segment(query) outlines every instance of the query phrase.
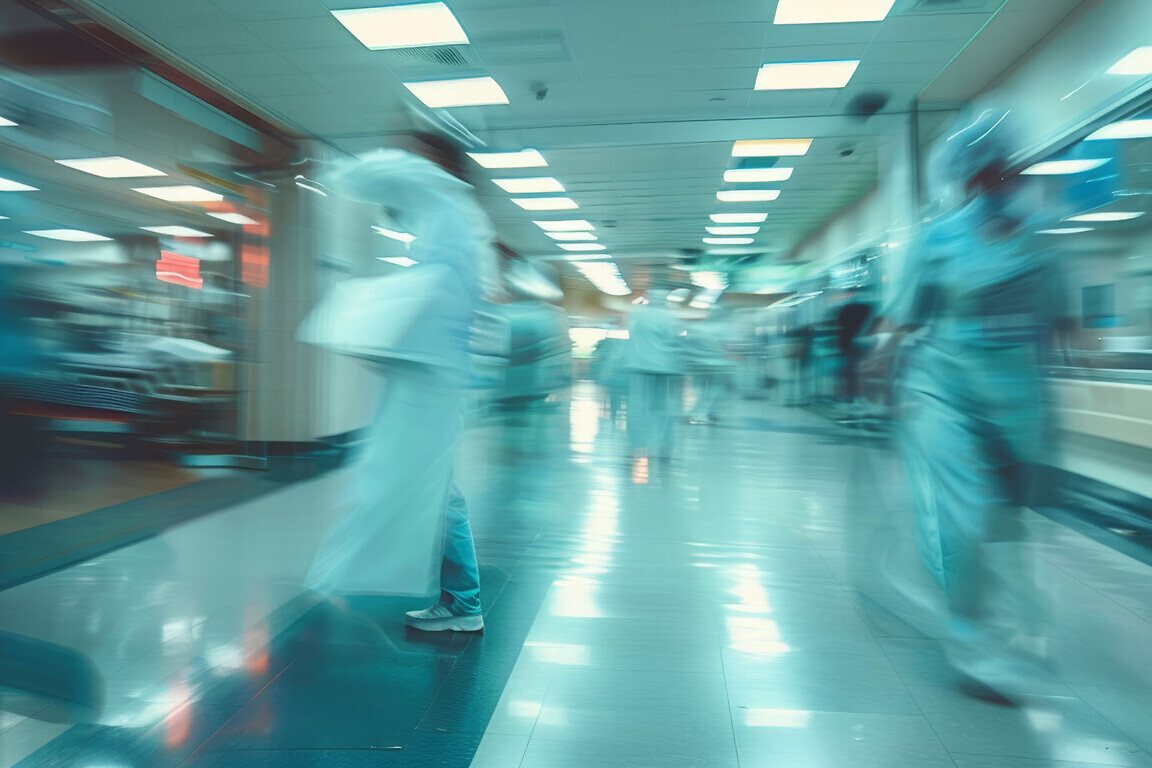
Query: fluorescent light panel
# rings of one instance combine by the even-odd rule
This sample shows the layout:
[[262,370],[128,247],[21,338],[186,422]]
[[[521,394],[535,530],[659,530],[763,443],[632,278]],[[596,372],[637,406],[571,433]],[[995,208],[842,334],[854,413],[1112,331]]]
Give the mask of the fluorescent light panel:
[[839,61],[796,62],[767,63],[763,64],[757,75],[754,89],[758,91],[771,90],[795,90],[843,88],[849,83],[859,64],[859,60],[843,60]]
[[120,156],[112,156],[82,159],[56,160],[58,164],[86,173],[104,178],[139,178],[168,176],[165,172]]
[[807,154],[813,141],[811,138],[803,139],[740,140],[735,142],[732,151],[732,157],[769,157],[802,156]]
[[565,210],[575,209],[579,207],[571,198],[565,197],[542,197],[538,198],[511,198],[512,202],[525,210],[534,211]]
[[603,251],[607,249],[604,245],[597,243],[558,243],[559,247],[564,250],[574,252]]
[[442,2],[413,4],[331,11],[332,15],[367,48],[374,50],[445,45],[461,45],[470,43],[468,37],[447,5]]
[[730,169],[724,172],[724,181],[731,183],[750,183],[781,182],[790,179],[794,171],[792,167],[781,167],[779,168],[750,168]]
[[240,213],[226,213],[208,212],[208,216],[233,224],[246,225],[255,225],[259,223],[255,220]]
[[0,192],[38,191],[39,189],[16,181],[4,178],[0,178]]
[[1152,46],[1144,46],[1134,50],[1115,64],[1108,70],[1108,74],[1119,75],[1147,75],[1152,74]]
[[532,222],[547,232],[569,232],[590,231],[594,230],[594,226],[589,222],[585,220],[560,220],[556,221],[536,221]]
[[187,185],[177,185],[159,187],[133,188],[134,191],[159,199],[171,202],[220,202],[224,200],[224,195],[198,187]]
[[202,238],[211,238],[213,235],[209,233],[182,226],[145,226],[140,229],[158,234],[175,237]]
[[90,242],[111,241],[111,238],[88,232],[72,229],[50,229],[48,230],[40,230],[24,231],[27,234],[49,239],[71,242]]
[[742,189],[740,190],[722,190],[717,192],[717,198],[723,202],[750,202],[773,201],[777,199],[780,195],[780,190],[750,189]]
[[509,152],[497,152],[467,153],[473,160],[486,169],[504,169],[511,168],[544,167],[548,165],[545,159],[537,149],[524,149],[519,151]]
[[754,242],[754,238],[750,237],[703,237],[703,243],[711,245],[750,245]]
[[1082,233],[1092,231],[1094,229],[1090,227],[1070,227],[1068,228],[1057,228],[1037,231],[1041,234],[1061,235]]
[[443,108],[509,104],[508,97],[496,81],[490,76],[413,82],[404,82],[404,86],[423,103],[430,108]]
[[1086,172],[1100,167],[1106,163],[1108,159],[1079,159],[1075,160],[1061,160],[1040,162],[1022,171],[1023,175],[1068,175]]
[[414,241],[418,238],[411,234],[379,226],[372,226],[373,230],[383,236],[406,244]]
[[760,231],[760,226],[709,226],[705,228],[710,234],[720,236],[736,236],[755,235]]
[[14,127],[19,124],[15,122],[2,117],[0,117],[0,127]]
[[403,267],[409,267],[419,263],[415,260],[404,256],[400,256],[396,257],[379,257],[378,260]]
[[1086,140],[1127,139],[1144,138],[1152,138],[1152,119],[1132,119],[1106,125],[1087,137]]
[[882,21],[886,18],[894,4],[895,0],[779,0],[774,23],[778,25],[793,24],[845,23]]
[[546,232],[547,235],[554,240],[561,241],[593,241],[599,238],[590,232]]
[[566,191],[562,184],[556,179],[552,177],[532,177],[526,178],[492,179],[494,183],[508,193],[517,194],[527,194],[561,192]]
[[767,213],[725,213],[723,214],[714,214],[710,215],[710,219],[717,224],[756,224],[764,222],[767,217]]
[[1144,215],[1144,212],[1136,212],[1114,211],[1112,212],[1101,212],[1082,214],[1068,218],[1067,221],[1082,222],[1113,222],[1133,220]]

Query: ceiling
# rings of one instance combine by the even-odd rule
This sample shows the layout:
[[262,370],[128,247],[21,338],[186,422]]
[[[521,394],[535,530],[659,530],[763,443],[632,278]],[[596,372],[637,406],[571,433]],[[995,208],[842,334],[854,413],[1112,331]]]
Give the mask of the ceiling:
[[[918,96],[942,109],[971,97],[1031,49],[1078,6],[1082,0],[900,0],[884,22],[775,26],[776,0],[448,0],[473,44],[445,49],[454,64],[437,63],[430,49],[371,52],[335,21],[329,10],[381,5],[381,0],[87,0],[77,4],[167,51],[275,120],[353,153],[380,146],[383,134],[410,127],[415,103],[401,81],[491,73],[507,93],[510,105],[449,109],[451,116],[493,149],[539,148],[550,167],[506,172],[500,176],[553,175],[581,207],[562,216],[590,219],[610,253],[622,260],[643,254],[648,261],[701,249],[710,212],[762,209],[770,214],[750,250],[775,260],[876,182],[878,147],[907,128],[907,110]],[[734,139],[814,137],[809,155],[778,162],[796,169],[777,201],[743,206],[716,202]],[[762,62],[860,58],[861,64],[848,86],[842,89],[756,92],[751,87]],[[560,255],[558,247],[530,222],[542,216],[522,211],[478,169],[478,188],[503,240],[516,250],[533,256]],[[887,104],[870,120],[850,116],[854,100],[867,92],[885,95]]]

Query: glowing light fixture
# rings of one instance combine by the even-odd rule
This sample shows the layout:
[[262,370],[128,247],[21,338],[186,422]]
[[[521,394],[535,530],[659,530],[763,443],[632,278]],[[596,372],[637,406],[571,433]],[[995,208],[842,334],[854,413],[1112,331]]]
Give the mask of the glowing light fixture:
[[429,108],[442,108],[509,104],[508,97],[496,81],[490,76],[402,83],[408,90]]
[[509,152],[466,153],[483,168],[492,169],[522,168],[531,167],[547,167],[547,162],[540,152],[534,149],[524,149],[519,151]]
[[331,11],[333,16],[366,47],[372,50],[380,50],[397,48],[469,44],[469,39],[456,18],[444,2],[433,2]]
[[593,241],[598,239],[597,236],[589,232],[546,232],[547,235],[554,240],[561,241]]
[[705,228],[710,234],[721,236],[736,236],[755,235],[760,231],[760,226],[709,226]]
[[379,257],[378,260],[402,267],[409,267],[419,263],[415,260],[404,256],[400,256],[396,257]]
[[534,221],[535,224],[547,232],[567,232],[590,231],[594,230],[594,226],[589,222],[585,220],[560,220],[556,221]]
[[38,191],[38,188],[8,179],[0,178],[0,192]]
[[738,190],[722,190],[717,192],[717,198],[723,202],[751,202],[774,201],[780,196],[780,190],[754,189],[742,189]]
[[859,60],[842,60],[838,61],[795,62],[768,63],[763,64],[757,75],[754,89],[758,91],[769,90],[795,90],[843,88],[849,83],[859,64]]
[[162,235],[174,237],[201,238],[209,238],[214,236],[209,233],[182,226],[146,226],[139,229]]
[[0,127],[14,127],[19,125],[15,122],[2,117],[0,117]]
[[724,213],[710,215],[710,219],[717,224],[756,224],[764,222],[767,217],[767,213]]
[[48,239],[71,242],[94,242],[111,241],[112,238],[84,231],[72,229],[50,229],[48,230],[39,230],[25,231],[26,234]]
[[579,252],[602,251],[608,249],[604,245],[597,243],[558,243],[559,247],[564,250],[572,252]]
[[527,178],[493,179],[494,183],[508,193],[517,194],[528,194],[562,192],[566,191],[562,184],[556,179],[552,177],[534,177]]
[[1068,227],[1066,228],[1059,228],[1043,230],[1038,231],[1039,234],[1062,235],[1083,233],[1086,232],[1093,231],[1093,228],[1089,227]]
[[407,244],[417,240],[416,236],[411,234],[379,226],[373,226],[372,229],[382,236]]
[[1116,122],[1102,127],[1087,137],[1086,140],[1129,139],[1144,138],[1152,138],[1152,119],[1135,119]]
[[754,238],[750,237],[703,237],[703,243],[711,245],[750,245],[754,242]]
[[257,225],[259,222],[242,214],[236,213],[224,213],[210,212],[206,215],[230,223],[242,225]]
[[609,295],[620,296],[625,296],[632,293],[631,289],[623,279],[616,264],[610,261],[598,261],[575,264],[577,268],[585,278],[589,280],[598,290]]
[[779,0],[774,21],[776,25],[795,24],[843,23],[881,21],[886,18],[894,4],[895,0]]
[[168,176],[165,172],[120,156],[112,156],[83,159],[63,160],[56,160],[58,164],[86,173],[104,178],[139,178]]
[[806,155],[810,148],[813,140],[810,138],[806,139],[739,140],[734,143],[732,153],[733,157],[770,157],[801,156]]
[[1134,50],[1115,64],[1108,70],[1108,74],[1119,75],[1145,75],[1152,74],[1152,46],[1143,46]]
[[794,169],[790,167],[781,167],[777,168],[744,168],[727,170],[724,174],[724,181],[730,183],[769,182],[779,182],[788,180],[792,176]]
[[1079,159],[1075,160],[1061,160],[1040,162],[1022,171],[1023,175],[1071,175],[1086,172],[1100,167],[1106,163],[1108,159]]
[[133,191],[170,202],[220,202],[224,200],[224,195],[198,187],[187,185],[139,188],[133,188]]
[[1101,212],[1082,214],[1068,218],[1067,221],[1082,222],[1113,222],[1133,220],[1144,215],[1144,212],[1136,212],[1114,211],[1112,212]]
[[537,198],[511,198],[512,202],[525,210],[534,211],[563,210],[575,209],[579,207],[571,198],[565,197],[541,197]]

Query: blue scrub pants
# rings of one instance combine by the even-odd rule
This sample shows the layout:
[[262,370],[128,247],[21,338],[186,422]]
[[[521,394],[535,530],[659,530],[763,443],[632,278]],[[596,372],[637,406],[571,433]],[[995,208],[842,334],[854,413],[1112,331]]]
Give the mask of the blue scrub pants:
[[440,575],[441,603],[458,615],[481,613],[479,573],[477,558],[468,516],[466,501],[456,485],[452,482],[447,501],[443,555]]

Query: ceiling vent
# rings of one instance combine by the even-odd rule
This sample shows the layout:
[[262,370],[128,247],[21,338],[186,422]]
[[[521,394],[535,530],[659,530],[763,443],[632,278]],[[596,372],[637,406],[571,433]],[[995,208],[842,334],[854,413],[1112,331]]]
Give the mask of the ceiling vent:
[[403,79],[409,79],[429,77],[444,77],[449,75],[468,76],[472,71],[482,72],[484,68],[483,64],[470,46],[428,46],[429,47],[395,49],[377,52],[383,63]]
[[892,15],[919,15],[937,13],[955,13],[992,12],[1001,5],[1001,0],[900,0]]
[[482,52],[484,60],[487,64],[496,65],[532,64],[566,62],[571,61],[571,55],[561,32],[557,30],[538,30],[521,32],[480,35],[474,36],[473,42]]

